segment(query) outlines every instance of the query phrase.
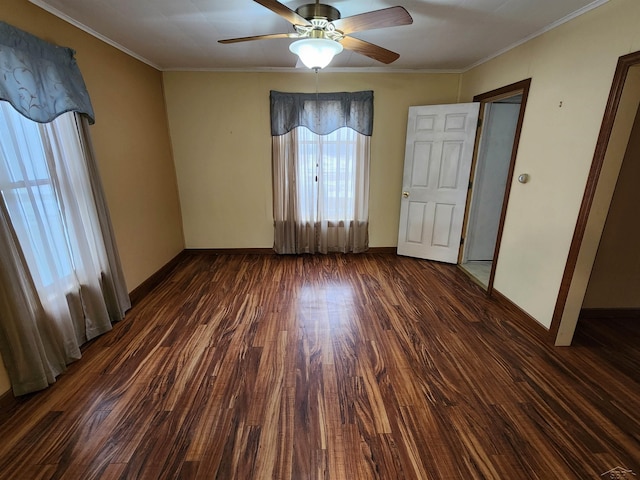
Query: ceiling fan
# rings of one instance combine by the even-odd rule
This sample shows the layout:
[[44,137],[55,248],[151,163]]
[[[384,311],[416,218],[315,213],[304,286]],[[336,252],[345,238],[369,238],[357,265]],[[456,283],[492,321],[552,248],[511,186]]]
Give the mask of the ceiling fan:
[[367,30],[412,24],[413,20],[404,7],[396,6],[342,18],[339,11],[334,7],[318,2],[300,6],[295,11],[275,0],[253,0],[257,3],[276,13],[293,25],[295,32],[280,33],[220,40],[222,44],[259,40],[286,38],[299,39],[290,45],[290,50],[297,55],[306,66],[313,69],[324,68],[336,54],[340,53],[344,48],[369,57],[386,64],[390,64],[399,58],[399,54],[374,44],[349,36],[353,33]]

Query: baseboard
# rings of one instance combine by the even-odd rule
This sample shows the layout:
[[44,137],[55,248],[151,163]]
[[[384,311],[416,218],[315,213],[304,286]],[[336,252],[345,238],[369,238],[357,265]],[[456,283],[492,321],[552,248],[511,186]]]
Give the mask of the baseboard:
[[601,320],[614,319],[640,319],[640,309],[636,308],[583,308],[580,312],[579,319]]
[[553,339],[550,339],[550,331],[547,329],[530,315],[494,288],[493,288],[490,296],[503,306],[511,310],[515,310],[514,320],[536,339],[543,343],[554,344]]
[[275,251],[271,248],[224,248],[222,249],[185,249],[184,252],[187,255],[276,255]]
[[12,392],[11,388],[0,395],[0,412],[5,412],[15,404],[15,398]]
[[[183,251],[187,255],[276,255],[276,252],[271,248],[227,248],[225,249],[187,249]],[[396,247],[372,247],[363,253],[386,254],[396,254]]]
[[133,307],[138,303],[165,279],[168,275],[186,255],[186,251],[183,250],[171,260],[133,290],[129,294],[132,305]]
[[383,254],[396,254],[397,252],[397,247],[371,247],[364,253]]

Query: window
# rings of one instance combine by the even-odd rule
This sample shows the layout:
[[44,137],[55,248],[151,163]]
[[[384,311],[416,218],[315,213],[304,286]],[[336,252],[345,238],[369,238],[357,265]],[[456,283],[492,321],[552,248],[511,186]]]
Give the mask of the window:
[[89,128],[94,119],[93,109],[72,49],[51,44],[0,21],[0,61],[4,75],[0,75],[0,230],[0,350],[16,396],[46,388],[73,361],[81,357],[80,347],[83,343],[111,329],[111,322],[121,320],[130,304],[107,207],[91,143]]
[[270,91],[271,110],[274,236],[274,250],[278,253],[292,253],[362,252],[368,249],[368,212],[370,143],[373,127],[373,91],[320,93],[311,94]]
[[[303,127],[299,127],[298,138],[298,149],[299,175],[307,175],[313,178],[317,187],[310,192],[298,192],[301,211],[305,214],[300,218],[306,222],[314,222],[320,219],[325,220],[334,225],[347,221],[353,221],[355,212],[357,160],[357,132],[345,127],[338,129],[327,135],[318,135]],[[316,217],[310,218],[310,212],[318,212]],[[299,178],[298,183],[303,184],[306,180]]]
[[318,135],[303,127],[298,127],[285,134],[273,137],[273,183],[275,232],[274,237],[274,249],[279,253],[293,253],[362,252],[368,248],[369,153],[370,137],[359,133],[349,128],[340,128],[326,135]]
[[[47,151],[51,151],[50,141],[44,126],[29,120],[18,113],[6,102],[0,102],[0,190],[36,285],[45,288],[58,281],[71,275],[73,267],[69,251],[69,242],[63,222],[61,208],[54,187],[50,169],[55,167],[47,160]],[[73,118],[73,114],[68,113],[54,121],[63,124]]]

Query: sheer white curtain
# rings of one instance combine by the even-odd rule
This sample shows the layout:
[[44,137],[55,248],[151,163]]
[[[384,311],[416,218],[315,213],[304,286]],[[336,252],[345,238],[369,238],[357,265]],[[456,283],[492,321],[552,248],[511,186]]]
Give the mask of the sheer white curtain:
[[[105,232],[98,209],[101,192],[96,192],[91,170],[93,160],[81,116],[72,112],[61,115],[50,123],[40,124],[24,118],[5,102],[0,102],[0,183],[6,227],[11,230],[6,238],[17,240],[19,245],[12,247],[19,253],[2,259],[4,263],[17,265],[15,274],[24,277],[21,281],[36,292],[37,300],[30,292],[25,293],[38,317],[28,321],[27,311],[17,315],[16,322],[32,322],[30,352],[23,352],[18,360],[5,359],[16,394],[43,388],[65,369],[67,364],[80,357],[80,345],[111,328],[111,322],[120,320],[130,305],[127,297],[117,290],[127,289],[122,281],[120,287],[114,287],[114,278],[122,277],[118,266],[112,268],[106,243],[110,242],[111,232]],[[4,335],[3,355],[21,348],[21,340],[14,330],[22,328],[3,318],[2,327]],[[34,364],[37,368],[28,368],[24,364]]]
[[273,137],[273,157],[275,238],[274,247],[278,253],[293,253],[362,252],[368,248],[368,215],[370,136],[361,134],[348,127],[339,128],[326,135],[319,135],[304,127],[298,127],[285,134]]

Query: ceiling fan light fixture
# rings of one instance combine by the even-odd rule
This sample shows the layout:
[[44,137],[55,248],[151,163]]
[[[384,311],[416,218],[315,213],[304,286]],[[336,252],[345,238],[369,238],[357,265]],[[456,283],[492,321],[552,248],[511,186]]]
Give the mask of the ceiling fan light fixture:
[[297,55],[307,68],[314,69],[318,68],[320,69],[324,68],[330,63],[334,56],[342,52],[343,47],[339,42],[324,38],[306,38],[292,43],[289,47],[290,51]]

